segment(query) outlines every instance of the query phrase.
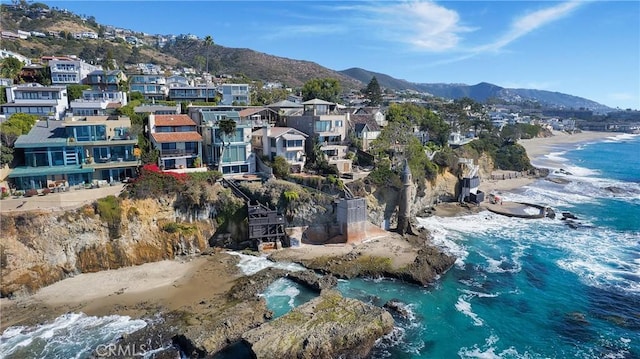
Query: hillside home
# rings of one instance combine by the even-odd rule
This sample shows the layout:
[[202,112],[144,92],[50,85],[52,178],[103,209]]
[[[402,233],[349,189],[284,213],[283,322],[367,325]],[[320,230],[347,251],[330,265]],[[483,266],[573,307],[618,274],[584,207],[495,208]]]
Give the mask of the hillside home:
[[304,166],[306,158],[305,151],[305,142],[308,136],[304,133],[293,128],[285,127],[273,127],[266,125],[261,129],[257,130],[252,133],[252,147],[257,153],[263,156],[267,156],[272,161],[276,156],[280,156],[286,159],[290,166],[292,172],[300,172]]
[[213,102],[219,97],[219,93],[217,87],[213,85],[208,85],[204,86],[176,86],[168,88],[168,97],[170,101],[183,101],[206,102]]
[[159,115],[149,114],[149,125],[150,139],[153,145],[159,152],[158,165],[164,170],[180,170],[192,168],[200,168],[203,153],[202,148],[203,138],[197,130],[197,125],[189,116],[180,114],[176,115]]
[[225,105],[240,104],[248,105],[251,103],[250,98],[250,89],[248,84],[221,84],[219,90],[222,94],[222,98],[220,102],[221,105]]
[[187,87],[192,85],[192,84],[187,77],[179,75],[173,75],[166,78],[166,84],[170,89],[174,87]]
[[145,99],[152,100],[166,100],[168,93],[168,88],[166,85],[166,80],[163,75],[153,74],[129,74],[129,88],[130,92],[139,92],[143,95]]
[[131,131],[131,121],[128,117],[115,118],[104,116],[71,117],[61,121],[39,121],[27,135],[20,136],[15,143],[15,148],[21,155],[16,158],[23,158],[24,162],[15,168],[8,176],[18,190],[58,187],[62,183],[72,186],[82,184],[88,184],[98,181],[112,182],[135,176],[136,167],[140,164],[136,156],[137,138]]
[[81,99],[72,100],[70,105],[73,116],[95,116],[114,115],[120,107],[127,105],[127,93],[120,91],[102,91],[89,89],[87,90],[83,90]]
[[[341,114],[336,111],[337,104],[318,99],[314,99],[301,103],[304,106],[302,115],[290,116],[286,117],[286,124],[290,127],[300,130],[311,138],[315,137],[320,146],[321,150],[330,164],[336,165],[340,172],[351,172],[351,160],[345,158],[348,150],[347,131],[347,127],[350,120],[350,116],[349,112]],[[313,149],[313,141],[306,141],[306,153],[309,154]]]
[[[233,175],[255,173],[255,156],[252,152],[251,139],[251,134],[253,130],[253,126],[250,120],[242,119],[237,111],[221,111],[213,107],[210,108],[200,108],[196,111],[190,112],[197,122],[201,124],[202,132],[205,145],[205,159],[207,163],[215,167],[226,176]],[[230,135],[223,133],[219,126],[220,122],[225,120],[234,120],[236,127],[234,133]]]
[[79,84],[92,72],[100,69],[100,67],[89,64],[79,59],[51,59],[48,64],[51,74],[52,85],[56,85]]
[[5,88],[6,92],[7,103],[0,106],[2,113],[8,117],[15,113],[23,113],[32,114],[56,120],[61,120],[68,108],[67,92],[66,87],[51,87],[33,83],[33,84],[13,86]]
[[114,91],[119,91],[122,84],[124,84],[127,80],[127,76],[120,70],[95,70],[87,75],[84,81],[85,84],[91,86],[93,90]]

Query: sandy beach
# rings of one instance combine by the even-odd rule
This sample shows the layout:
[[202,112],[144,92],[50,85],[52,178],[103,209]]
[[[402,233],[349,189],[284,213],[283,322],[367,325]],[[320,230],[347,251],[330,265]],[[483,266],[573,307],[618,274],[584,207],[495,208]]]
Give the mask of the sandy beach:
[[222,253],[184,259],[168,260],[94,273],[84,273],[63,280],[41,289],[30,296],[13,299],[0,298],[0,331],[17,324],[30,325],[44,322],[67,312],[82,312],[88,315],[99,316],[117,314],[138,317],[150,316],[162,310],[192,309],[203,300],[209,301],[227,292],[235,279],[241,275],[236,265],[237,257]]
[[583,143],[595,142],[619,135],[621,133],[609,132],[584,131],[579,133],[571,134],[559,131],[553,131],[553,136],[549,137],[522,140],[518,141],[526,150],[529,157],[534,165],[543,165],[543,167],[556,167],[561,164],[548,159],[542,160],[542,157],[558,150],[563,147],[565,148],[569,145],[576,145]]

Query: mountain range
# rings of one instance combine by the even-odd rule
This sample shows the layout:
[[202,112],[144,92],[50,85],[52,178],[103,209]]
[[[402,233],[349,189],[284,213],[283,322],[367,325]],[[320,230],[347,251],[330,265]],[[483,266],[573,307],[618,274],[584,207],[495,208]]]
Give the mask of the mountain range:
[[329,69],[313,62],[275,56],[245,48],[231,48],[214,44],[207,47],[203,40],[180,36],[163,47],[156,46],[157,36],[128,30],[130,34],[139,37],[146,45],[137,47],[117,38],[113,40],[99,39],[75,39],[67,33],[90,31],[100,34],[111,28],[67,11],[53,8],[45,12],[39,10],[47,6],[38,2],[30,5],[12,6],[0,5],[0,26],[3,31],[35,31],[46,34],[67,34],[65,38],[49,36],[24,39],[3,40],[3,48],[36,58],[45,55],[75,55],[89,62],[99,63],[106,53],[111,53],[118,64],[148,62],[175,67],[191,67],[204,69],[202,59],[207,56],[209,70],[218,74],[242,75],[249,79],[267,81],[278,81],[289,87],[299,88],[310,79],[331,77],[339,80],[343,88],[359,90],[365,87],[375,75],[381,87],[396,91],[409,90],[449,99],[469,97],[479,102],[495,100],[505,103],[525,103],[554,108],[581,108],[602,112],[612,111],[609,107],[587,99],[562,93],[541,90],[505,88],[484,82],[475,85],[436,83],[415,83],[359,68],[352,68],[340,71]]
[[385,74],[377,73],[358,68],[351,68],[339,72],[367,84],[375,76],[381,87],[399,91],[404,90],[410,90],[445,98],[454,99],[468,97],[482,103],[492,99],[508,103],[534,102],[544,107],[563,108],[572,108],[577,109],[582,108],[602,112],[612,111],[612,109],[599,103],[584,98],[562,93],[543,90],[514,88],[504,88],[490,83],[482,82],[475,85],[438,83],[416,83],[394,78]]

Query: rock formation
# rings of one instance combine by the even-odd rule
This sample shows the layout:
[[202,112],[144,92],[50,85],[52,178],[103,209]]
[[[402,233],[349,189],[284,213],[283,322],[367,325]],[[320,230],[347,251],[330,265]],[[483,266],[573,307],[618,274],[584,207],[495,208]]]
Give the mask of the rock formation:
[[385,310],[357,300],[342,297],[338,291],[324,291],[322,295],[296,308],[286,315],[264,324],[243,334],[242,338],[251,348],[256,358],[337,358],[341,357],[354,358],[364,358],[368,356],[377,339],[388,333],[393,329],[394,323],[392,316]]

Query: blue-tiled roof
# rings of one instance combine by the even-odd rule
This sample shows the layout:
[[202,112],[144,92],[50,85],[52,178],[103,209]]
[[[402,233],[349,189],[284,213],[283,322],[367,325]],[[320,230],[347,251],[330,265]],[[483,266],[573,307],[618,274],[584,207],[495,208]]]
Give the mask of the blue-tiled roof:
[[65,129],[63,126],[64,121],[38,121],[27,135],[23,135],[18,138],[15,143],[15,148],[47,147],[58,146],[67,146],[67,137]]

